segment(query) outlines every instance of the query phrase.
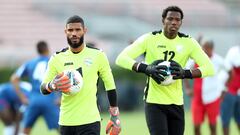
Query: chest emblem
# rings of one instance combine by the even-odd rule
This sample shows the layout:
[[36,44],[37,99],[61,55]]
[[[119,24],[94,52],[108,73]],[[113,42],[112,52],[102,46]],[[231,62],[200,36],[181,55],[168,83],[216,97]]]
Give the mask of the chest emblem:
[[90,58],[85,58],[84,61],[84,63],[88,66],[92,65],[93,64],[93,60]]
[[182,52],[183,50],[183,46],[181,45],[176,45],[176,51],[178,52]]

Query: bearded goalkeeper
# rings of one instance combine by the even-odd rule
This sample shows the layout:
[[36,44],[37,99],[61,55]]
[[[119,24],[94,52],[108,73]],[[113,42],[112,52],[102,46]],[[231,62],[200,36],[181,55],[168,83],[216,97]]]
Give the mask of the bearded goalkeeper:
[[[104,83],[107,93],[110,105],[109,110],[111,117],[108,124],[106,129],[106,133],[110,133],[112,135],[118,135],[121,130],[119,116],[119,112],[117,104],[117,96],[113,77],[107,57],[103,51],[93,48],[86,46],[84,39],[84,35],[86,32],[86,28],[83,19],[76,15],[68,18],[66,25],[65,32],[69,46],[61,51],[53,55],[49,61],[47,71],[43,82],[41,86],[41,92],[45,95],[49,94],[55,91],[62,91],[62,97],[60,111],[60,117],[59,122],[61,135],[100,135],[100,122],[101,120],[99,111],[97,105],[97,99],[96,95],[97,91],[97,82],[99,77],[101,77]],[[67,76],[63,77],[58,76],[65,70],[77,70],[82,75],[83,79],[83,86],[80,92],[75,95],[68,95],[64,93],[71,87],[69,78]]]

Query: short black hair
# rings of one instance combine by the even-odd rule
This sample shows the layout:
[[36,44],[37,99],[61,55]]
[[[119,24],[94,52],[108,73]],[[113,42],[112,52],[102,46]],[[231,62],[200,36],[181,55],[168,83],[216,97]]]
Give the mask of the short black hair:
[[167,7],[167,8],[163,10],[162,17],[163,19],[166,18],[168,12],[171,11],[179,12],[181,15],[181,19],[183,19],[184,15],[182,9],[177,6],[171,6]]
[[74,15],[72,16],[67,19],[66,25],[70,23],[81,23],[83,26],[84,28],[84,20],[80,17],[78,15]]
[[37,52],[40,54],[44,54],[47,50],[48,52],[48,46],[46,42],[42,40],[38,42],[37,45]]

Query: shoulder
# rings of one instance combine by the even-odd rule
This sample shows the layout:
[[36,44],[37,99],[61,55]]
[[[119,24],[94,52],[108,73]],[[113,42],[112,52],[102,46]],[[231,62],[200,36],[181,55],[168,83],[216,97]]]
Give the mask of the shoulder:
[[86,49],[87,48],[93,51],[103,51],[101,49],[88,45],[86,45]]
[[191,38],[189,35],[184,33],[178,32],[178,36],[181,38]]
[[228,52],[229,53],[239,53],[240,47],[238,46],[234,46],[230,48]]
[[138,39],[134,42],[137,43],[142,43],[149,40],[152,40],[150,39],[160,36],[158,35],[162,33],[161,29],[160,31],[154,31],[146,33],[137,38]]
[[63,53],[64,53],[68,50],[70,49],[67,47],[66,47],[61,50],[56,52],[55,55],[57,55]]
[[157,30],[159,31],[155,31],[151,32],[151,35],[155,36],[162,33],[162,30]]
[[94,47],[87,45],[86,44],[86,48],[90,53],[99,54],[104,53],[102,49]]

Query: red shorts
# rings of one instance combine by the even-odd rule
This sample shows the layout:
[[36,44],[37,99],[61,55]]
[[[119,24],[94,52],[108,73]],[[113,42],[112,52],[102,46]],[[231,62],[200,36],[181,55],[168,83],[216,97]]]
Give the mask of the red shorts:
[[200,101],[199,100],[195,100],[193,99],[191,107],[192,109],[192,117],[194,125],[199,125],[203,123],[205,115],[207,115],[209,123],[212,124],[216,124],[217,119],[216,121],[218,114],[219,116],[220,108],[220,98],[219,98],[213,102],[208,104],[204,104]]

